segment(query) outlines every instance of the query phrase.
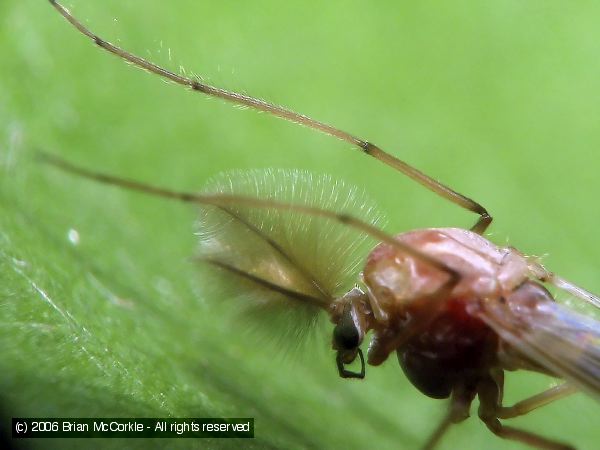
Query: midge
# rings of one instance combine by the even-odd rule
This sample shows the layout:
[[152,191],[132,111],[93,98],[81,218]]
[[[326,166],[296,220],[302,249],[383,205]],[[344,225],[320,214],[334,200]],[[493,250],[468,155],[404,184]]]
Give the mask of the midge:
[[[276,311],[285,316],[288,312],[305,314],[300,326],[306,328],[318,312],[324,309],[334,325],[332,342],[340,377],[364,378],[366,360],[360,347],[367,333],[372,332],[366,362],[377,367],[395,352],[406,376],[421,392],[436,399],[450,398],[448,412],[422,448],[432,449],[450,425],[468,418],[472,401],[479,397],[478,416],[495,435],[542,449],[569,449],[573,447],[529,432],[503,425],[500,421],[522,415],[581,389],[600,400],[600,323],[556,303],[544,284],[552,285],[600,308],[599,298],[552,273],[514,248],[497,246],[481,236],[493,220],[485,208],[366,141],[331,126],[255,98],[207,85],[199,80],[178,75],[130,53],[96,36],[59,4],[50,0],[55,9],[84,35],[101,48],[141,68],[206,95],[244,105],[320,131],[347,142],[455,204],[480,215],[471,229],[447,228],[420,229],[393,236],[376,227],[378,216],[356,189],[327,177],[298,172],[267,170],[224,174],[214,179],[202,193],[181,193],[83,169],[53,156],[45,156],[46,161],[74,174],[136,191],[201,205],[199,260],[248,296],[248,304],[261,314]],[[564,383],[509,407],[503,406],[503,372],[522,369],[565,379]],[[361,273],[355,262],[361,261],[360,248],[365,238],[379,242],[369,253]],[[361,364],[358,373],[349,367],[356,359]],[[349,273],[357,285],[346,284]]]

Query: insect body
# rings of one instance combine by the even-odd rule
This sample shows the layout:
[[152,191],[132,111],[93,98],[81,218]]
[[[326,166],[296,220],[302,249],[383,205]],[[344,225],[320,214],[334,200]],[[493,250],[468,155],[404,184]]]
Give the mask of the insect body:
[[[543,285],[536,281],[531,262],[514,248],[499,248],[472,231],[454,228],[417,230],[399,235],[396,239],[444,264],[460,275],[454,283],[448,283],[448,275],[420,259],[385,243],[374,249],[369,256],[362,277],[367,293],[355,289],[349,299],[333,307],[333,321],[355,329],[356,340],[350,345],[334,337],[334,343],[344,363],[350,363],[358,352],[361,339],[369,330],[373,330],[367,361],[372,365],[380,365],[393,352],[397,353],[400,364],[410,381],[425,394],[434,398],[452,398],[448,416],[424,448],[432,448],[448,425],[467,418],[472,400],[478,395],[480,402],[479,416],[492,431],[502,437],[519,440],[539,448],[561,449],[570,447],[524,431],[503,427],[498,420],[523,414],[575,391],[567,383],[510,408],[502,407],[503,370],[525,369],[563,378],[597,396],[600,391],[600,350],[599,346],[600,330],[597,322],[577,314],[557,304]],[[342,364],[340,370],[342,376],[359,377],[363,374],[345,373]]]
[[[441,290],[448,277],[419,260],[382,244],[371,253],[363,273],[363,279],[368,291],[377,328],[406,328],[425,317],[418,334],[419,342],[412,345],[410,350],[402,353],[401,362],[410,378],[421,370],[430,374],[424,378],[434,378],[445,361],[454,366],[473,364],[472,370],[487,363],[481,358],[494,345],[490,341],[490,329],[476,314],[481,301],[498,301],[511,295],[514,290],[528,280],[526,259],[515,250],[509,248],[501,249],[492,245],[479,235],[466,230],[449,228],[419,230],[400,235],[396,238],[445,263],[462,275],[452,290]],[[370,347],[369,364],[379,364],[389,353],[403,346],[383,333],[374,335],[378,345]],[[437,388],[423,389],[426,394],[436,397],[450,395],[453,374],[445,370],[442,374],[448,382],[436,382]],[[420,356],[425,354],[432,355],[432,361],[428,362]],[[427,318],[436,318],[431,324]],[[425,379],[417,384],[428,383]]]
[[[472,229],[445,228],[417,230],[393,236],[378,228],[378,218],[354,190],[328,179],[307,174],[270,171],[223,175],[212,182],[201,194],[178,192],[84,169],[52,156],[45,156],[46,161],[65,170],[98,181],[149,194],[201,205],[199,260],[246,291],[260,311],[303,311],[307,320],[325,310],[334,325],[332,342],[340,377],[364,378],[366,362],[360,347],[367,334],[372,333],[366,363],[377,366],[395,352],[407,377],[422,393],[435,398],[451,398],[448,414],[423,447],[432,449],[450,425],[467,419],[472,401],[479,397],[479,417],[493,433],[503,438],[519,441],[541,449],[569,449],[568,445],[504,425],[498,420],[518,416],[579,390],[600,398],[600,323],[556,303],[542,283],[549,283],[600,308],[600,299],[552,273],[514,248],[499,248],[482,236],[492,219],[485,208],[366,141],[328,125],[258,99],[222,89],[171,72],[111,44],[91,32],[58,3],[49,1],[80,33],[93,40],[101,48],[137,66],[203,94],[250,107],[316,129],[350,143],[446,199],[480,215]],[[503,406],[503,371],[520,369],[539,372],[564,379],[565,383],[510,407]],[[342,281],[350,274],[355,274],[359,243],[371,239],[380,243],[369,253],[356,287],[349,287]],[[320,255],[321,265],[308,257],[312,249]],[[350,370],[349,365],[358,359],[361,371]]]

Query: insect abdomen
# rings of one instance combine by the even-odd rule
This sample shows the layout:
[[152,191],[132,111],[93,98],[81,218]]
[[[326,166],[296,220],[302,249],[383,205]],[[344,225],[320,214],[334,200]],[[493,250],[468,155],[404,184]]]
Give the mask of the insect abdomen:
[[489,359],[496,353],[488,351],[497,346],[497,338],[490,328],[477,318],[468,315],[465,310],[465,301],[458,299],[448,301],[446,310],[429,325],[427,329],[415,337],[405,346],[396,352],[401,366],[407,377],[421,392],[430,397],[439,399],[449,397],[456,383],[468,383],[471,379],[475,384],[479,377],[486,374],[495,361]]

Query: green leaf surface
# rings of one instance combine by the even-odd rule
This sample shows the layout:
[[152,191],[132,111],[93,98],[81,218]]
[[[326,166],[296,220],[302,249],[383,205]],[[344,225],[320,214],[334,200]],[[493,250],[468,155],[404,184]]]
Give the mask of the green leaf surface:
[[[27,448],[238,448],[417,449],[444,413],[444,402],[423,397],[404,377],[395,360],[368,369],[365,381],[339,379],[327,337],[291,358],[248,336],[233,316],[235,306],[214,297],[212,283],[194,267],[194,208],[91,183],[34,163],[35,149],[52,152],[84,166],[182,190],[200,190],[208,178],[224,170],[274,167],[303,169],[331,174],[365,188],[387,214],[389,232],[432,226],[470,226],[476,217],[449,204],[349,146],[308,129],[208,99],[135,69],[96,48],[67,24],[45,0],[0,1],[0,397],[5,431],[12,416],[256,417],[256,438],[251,441],[221,440],[41,440],[12,443]],[[497,243],[514,245],[528,254],[543,255],[549,268],[595,292],[600,292],[599,264],[600,122],[600,4],[593,2],[425,2],[293,1],[148,2],[73,2],[66,5],[98,34],[169,68],[202,75],[206,81],[280,103],[362,136],[484,204],[495,218],[489,237]],[[598,404],[580,394],[509,423],[590,450],[600,441]],[[527,448],[493,437],[475,417],[449,431],[439,449]],[[551,379],[532,374],[509,374],[505,398],[509,404],[550,386]]]

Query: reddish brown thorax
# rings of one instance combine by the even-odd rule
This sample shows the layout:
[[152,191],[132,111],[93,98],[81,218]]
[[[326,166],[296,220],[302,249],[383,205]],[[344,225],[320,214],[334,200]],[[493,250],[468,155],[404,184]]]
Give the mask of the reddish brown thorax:
[[[477,317],[469,313],[469,309],[479,301],[496,300],[510,295],[514,289],[528,279],[527,261],[519,252],[511,248],[498,247],[473,232],[454,228],[416,230],[396,236],[398,240],[442,262],[461,275],[460,282],[443,298],[436,298],[435,294],[448,278],[448,274],[417,258],[387,244],[378,245],[369,256],[363,272],[363,280],[368,290],[369,299],[374,318],[374,337],[369,349],[368,362],[373,365],[381,364],[392,351],[397,351],[400,363],[407,376],[423,393],[436,398],[448,397],[456,383],[487,372],[495,362],[498,339],[495,333]],[[406,341],[401,337],[406,329],[415,325],[416,317],[431,317],[417,332]],[[426,311],[435,306],[435,311]]]

